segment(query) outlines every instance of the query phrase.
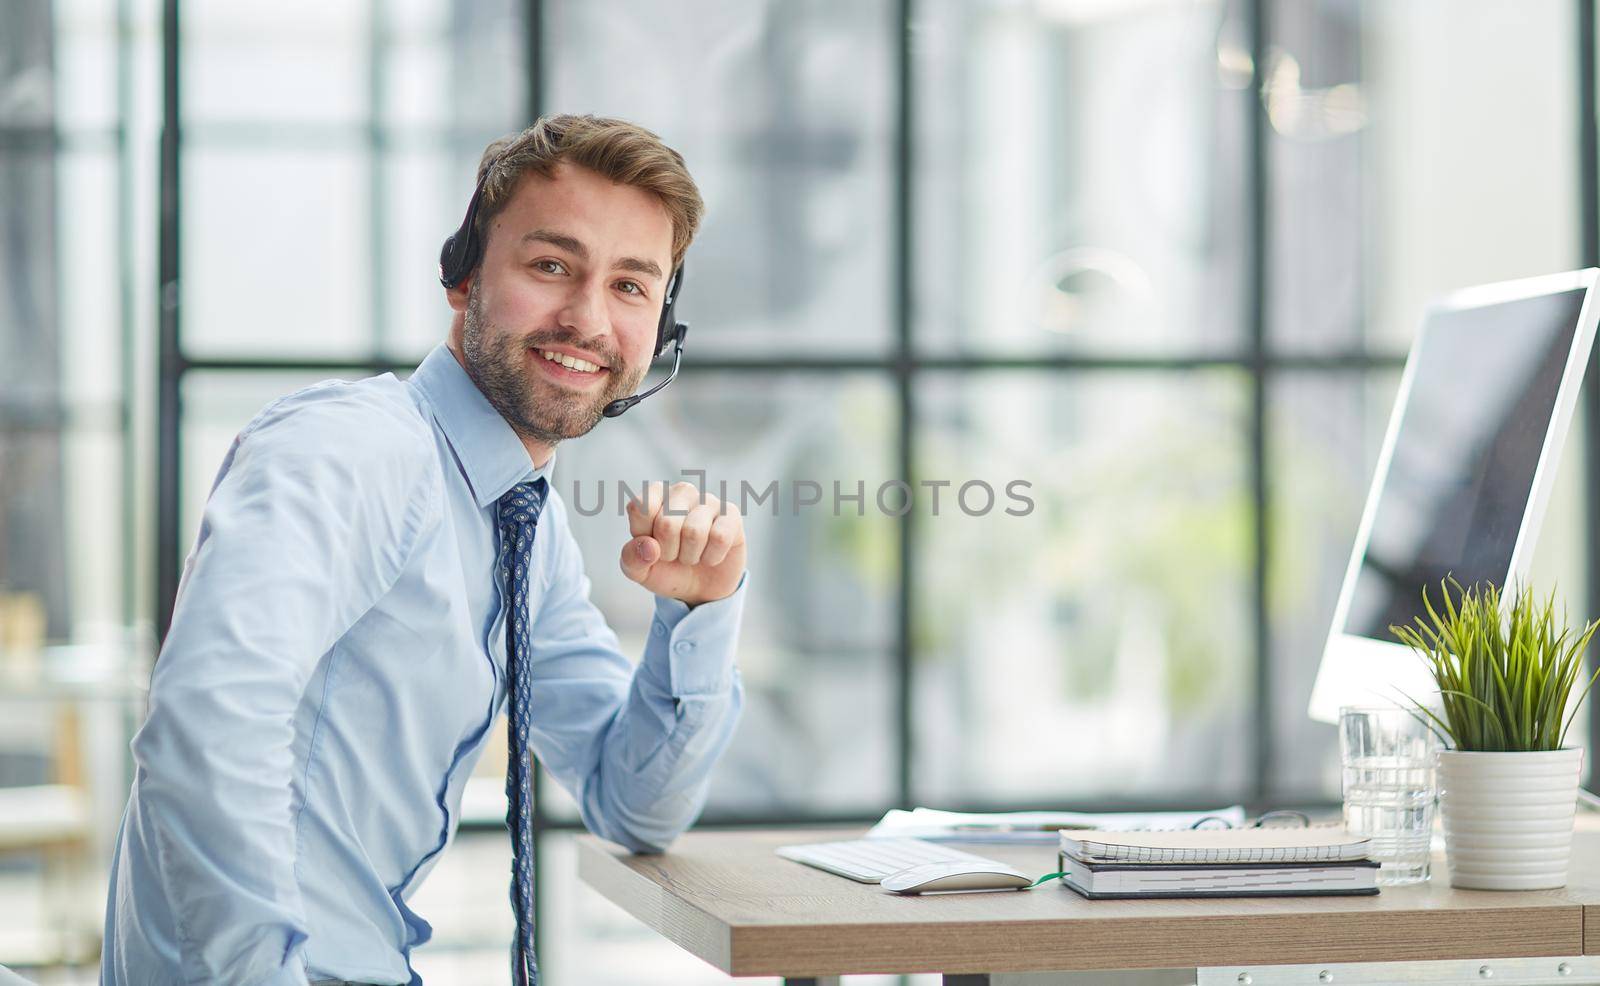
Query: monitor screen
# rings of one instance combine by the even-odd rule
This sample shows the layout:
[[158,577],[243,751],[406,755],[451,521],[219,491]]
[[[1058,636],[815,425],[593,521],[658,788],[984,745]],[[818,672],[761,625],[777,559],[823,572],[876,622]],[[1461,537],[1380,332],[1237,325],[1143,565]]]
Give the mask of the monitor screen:
[[1414,359],[1410,390],[1350,602],[1343,632],[1392,642],[1391,625],[1411,624],[1422,611],[1421,594],[1424,585],[1437,602],[1440,582],[1450,575],[1463,585],[1506,580],[1577,327],[1586,291],[1577,289],[1480,307],[1434,312],[1425,323]]

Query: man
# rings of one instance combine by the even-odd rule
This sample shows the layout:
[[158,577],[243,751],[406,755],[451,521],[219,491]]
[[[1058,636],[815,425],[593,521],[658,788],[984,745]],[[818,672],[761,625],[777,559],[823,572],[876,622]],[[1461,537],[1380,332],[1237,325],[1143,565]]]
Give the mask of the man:
[[679,156],[649,132],[619,121],[561,115],[489,146],[481,165],[474,266],[446,292],[454,314],[448,337],[404,383],[390,376],[317,385],[270,404],[236,439],[213,486],[152,683],[149,718],[132,743],[137,772],[112,866],[102,977],[104,984],[417,983],[408,958],[432,930],[406,903],[455,833],[463,787],[501,709],[508,709],[516,981],[533,981],[526,773],[528,745],[573,796],[590,830],[636,851],[660,851],[698,816],[712,765],[728,743],[742,702],[733,653],[742,604],[746,546],[739,513],[687,484],[656,485],[630,505],[621,569],[657,597],[648,643],[636,671],[594,605],[563,504],[548,480],[556,444],[593,429],[607,404],[634,392],[652,358],[665,291],[698,225],[703,203]]

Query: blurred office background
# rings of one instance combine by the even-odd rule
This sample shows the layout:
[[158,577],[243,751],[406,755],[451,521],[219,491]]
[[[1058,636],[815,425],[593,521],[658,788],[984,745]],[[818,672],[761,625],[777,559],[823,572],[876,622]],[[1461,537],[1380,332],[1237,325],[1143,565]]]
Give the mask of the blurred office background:
[[[46,982],[92,982],[108,855],[131,775],[126,751],[181,563],[222,450],[268,399],[325,377],[407,372],[445,333],[449,313],[435,276],[438,242],[459,223],[482,146],[548,110],[615,114],[650,126],[683,152],[710,205],[680,309],[693,326],[683,381],[559,453],[558,488],[706,470],[713,484],[819,482],[822,509],[751,510],[750,598],[740,658],[749,699],[738,739],[719,769],[704,824],[867,823],[890,807],[1085,808],[1333,805],[1339,798],[1334,731],[1303,714],[1402,362],[1426,300],[1457,287],[1596,263],[1594,0],[791,0],[646,3],[641,0],[278,0],[6,0],[0,63],[0,741],[0,960]],[[552,985],[724,981],[576,882],[574,806],[546,781],[538,816],[542,956]],[[503,751],[485,753],[463,831],[415,905],[438,929],[416,964],[430,982],[507,982]],[[1596,406],[1592,393],[1573,434],[1537,555],[1539,578],[1594,615]],[[637,654],[650,608],[615,568],[621,520],[574,517],[601,606]],[[1032,514],[967,516],[953,498],[965,481],[1031,482]],[[936,517],[925,494],[905,517],[876,510],[874,491],[888,481],[949,481]],[[830,510],[833,484],[868,497]]]

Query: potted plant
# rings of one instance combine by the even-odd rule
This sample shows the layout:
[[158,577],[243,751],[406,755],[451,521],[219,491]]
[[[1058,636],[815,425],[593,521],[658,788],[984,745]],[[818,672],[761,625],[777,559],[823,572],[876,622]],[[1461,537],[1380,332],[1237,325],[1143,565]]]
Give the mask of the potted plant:
[[1452,579],[1442,586],[1442,613],[1423,592],[1425,615],[1408,627],[1390,627],[1399,639],[1421,655],[1439,688],[1438,709],[1412,702],[1446,743],[1438,762],[1439,797],[1452,887],[1497,890],[1557,889],[1566,883],[1583,750],[1563,744],[1573,716],[1600,672],[1590,678],[1575,702],[1572,695],[1583,670],[1583,654],[1600,621],[1576,631],[1556,619],[1554,594],[1540,602],[1527,587],[1507,598],[1491,583],[1465,589]]

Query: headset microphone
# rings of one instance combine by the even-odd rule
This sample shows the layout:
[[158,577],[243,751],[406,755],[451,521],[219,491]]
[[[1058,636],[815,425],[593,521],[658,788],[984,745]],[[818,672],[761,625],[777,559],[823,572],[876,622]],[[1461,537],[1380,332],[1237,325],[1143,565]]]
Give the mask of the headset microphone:
[[607,404],[602,412],[605,417],[617,417],[635,405],[664,388],[674,380],[679,371],[683,353],[683,343],[688,331],[688,324],[679,322],[674,325],[673,338],[675,343],[672,369],[666,379],[648,390]]
[[669,338],[674,342],[673,366],[667,378],[647,391],[616,400],[606,405],[602,412],[605,417],[617,417],[638,403],[670,384],[679,372],[688,325],[675,320],[675,305],[684,280],[684,266],[680,263],[673,273],[668,283],[662,312],[658,325],[657,338],[652,360],[660,356]]

